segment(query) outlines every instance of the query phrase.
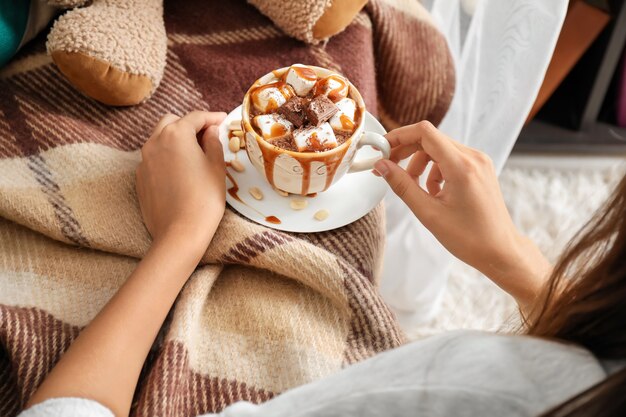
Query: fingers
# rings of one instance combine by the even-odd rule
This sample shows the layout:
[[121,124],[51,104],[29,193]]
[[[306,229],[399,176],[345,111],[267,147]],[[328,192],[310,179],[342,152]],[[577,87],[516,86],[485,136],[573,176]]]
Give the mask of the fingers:
[[[423,175],[431,159],[424,151],[417,151],[411,159],[406,169],[407,174],[415,181],[418,182],[420,177]],[[428,191],[431,195],[435,196],[442,190],[442,186],[444,179],[438,164],[434,162],[430,170],[426,185]]]
[[[397,156],[405,154],[404,150],[401,154],[396,154],[396,157],[394,157],[393,150],[389,160],[397,164],[402,160],[409,156],[413,154],[413,156],[406,169],[409,174],[415,179],[419,178],[422,174],[428,163],[431,159],[427,154],[422,151],[411,150],[411,152],[406,152],[406,155],[406,156],[399,157]],[[376,176],[381,176],[375,169],[373,172]]]
[[375,165],[375,169],[382,175],[396,195],[402,199],[405,203],[422,222],[428,217],[434,206],[434,198],[424,191],[414,179],[404,170],[396,164],[388,160],[379,160]]
[[[193,111],[189,113],[182,118],[172,114],[167,114],[160,119],[154,130],[151,138],[146,144],[152,143],[159,138],[164,139],[168,139],[190,138],[196,138],[196,134],[210,127],[219,125],[226,118],[226,113],[220,112]],[[142,147],[142,156],[145,150]]]
[[218,133],[219,129],[217,125],[213,125],[206,129],[202,135],[200,142],[200,146],[205,154],[213,159],[218,159],[223,161],[223,153],[222,146],[220,142],[218,137]]
[[179,120],[177,124],[188,126],[190,127],[197,133],[213,125],[218,125],[226,118],[226,113],[222,112],[212,112],[198,111],[194,111],[189,113]]
[[181,118],[180,117],[173,114],[165,114],[160,120],[155,127],[153,131],[153,136],[157,136],[162,132],[163,128],[168,125],[179,120]]
[[411,145],[403,145],[397,146],[391,150],[390,158],[389,159],[394,162],[398,163],[398,162],[407,158],[413,154],[421,149],[421,145],[416,143]]
[[416,124],[402,127],[389,132],[386,136],[392,148],[399,148],[395,155],[399,155],[403,153],[402,148],[413,149],[415,151],[422,150],[434,161],[440,164],[440,168],[444,171],[449,168],[453,169],[462,151],[458,144],[436,129],[430,122],[423,121]]
[[213,125],[206,129],[202,135],[200,142],[201,147],[204,151],[214,143],[218,143],[218,130],[219,130],[217,125]]
[[431,196],[436,196],[442,189],[442,185],[444,180],[438,164],[434,163],[431,168],[429,175],[426,182],[426,187]]
[[406,170],[409,174],[409,175],[415,179],[419,178],[424,172],[427,166],[431,159],[425,152],[421,151],[417,151],[411,159],[408,165]]

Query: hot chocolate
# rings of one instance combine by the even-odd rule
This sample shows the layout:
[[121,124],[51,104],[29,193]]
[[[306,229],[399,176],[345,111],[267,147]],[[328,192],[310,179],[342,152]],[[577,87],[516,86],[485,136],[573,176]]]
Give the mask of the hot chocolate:
[[[379,150],[384,158],[389,158],[390,144],[382,135],[365,130],[365,105],[359,91],[345,77],[325,68],[297,64],[272,71],[259,78],[244,96],[242,106],[241,135],[249,161],[259,173],[280,193],[290,193],[310,196],[326,190],[346,174],[373,169],[375,158],[357,160],[356,153],[364,146],[372,146]],[[232,149],[236,148],[242,144],[233,137]],[[320,219],[328,214],[320,213]]]
[[252,89],[250,93],[250,117],[254,129],[266,142],[286,150],[298,152],[324,152],[342,145],[354,132],[360,121],[360,116],[355,102],[351,97],[350,85],[346,79],[337,73],[320,78],[312,68],[300,64],[296,64],[281,72],[274,72],[275,80]]

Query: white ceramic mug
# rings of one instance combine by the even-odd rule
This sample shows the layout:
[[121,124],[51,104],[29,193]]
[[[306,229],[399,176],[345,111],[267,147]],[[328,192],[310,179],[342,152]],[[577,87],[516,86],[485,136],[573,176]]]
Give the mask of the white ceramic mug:
[[[242,128],[245,134],[246,150],[250,162],[269,183],[276,188],[290,193],[305,195],[324,191],[346,174],[372,169],[378,158],[355,162],[355,155],[360,148],[366,145],[372,146],[380,150],[383,158],[390,158],[390,145],[385,137],[373,132],[364,132],[364,118],[366,110],[362,97],[353,84],[349,83],[349,96],[356,102],[358,116],[357,125],[351,137],[338,147],[324,152],[294,152],[273,145],[262,138],[252,127],[250,117],[250,93],[255,87],[278,81],[280,77],[290,67],[286,67],[269,73],[257,80],[244,96],[242,108]],[[321,67],[310,66],[320,79],[336,73]]]

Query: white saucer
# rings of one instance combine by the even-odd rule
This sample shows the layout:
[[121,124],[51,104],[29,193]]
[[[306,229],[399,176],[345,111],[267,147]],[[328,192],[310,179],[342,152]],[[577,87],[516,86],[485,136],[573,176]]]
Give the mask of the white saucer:
[[[268,227],[289,232],[318,232],[335,229],[351,223],[366,215],[380,203],[386,193],[387,185],[383,179],[375,176],[369,171],[346,174],[326,191],[319,193],[314,197],[305,197],[293,195],[286,197],[281,196],[270,186],[249,161],[246,151],[242,149],[237,154],[237,158],[245,167],[245,171],[240,173],[229,167],[227,169],[239,186],[238,196],[245,204],[241,203],[227,193],[226,200],[233,208],[248,219]],[[219,136],[223,146],[225,161],[235,160],[235,155],[228,149],[228,126],[230,122],[241,118],[241,106],[231,111],[219,129]],[[364,118],[365,130],[385,135],[386,132],[382,125],[367,111]],[[379,156],[381,154],[370,147],[363,147],[356,155],[355,160],[367,159]],[[304,209],[296,211],[289,206],[292,198],[305,198],[309,205]],[[252,187],[258,187],[265,197],[261,200],[253,199],[248,190]],[[322,221],[316,220],[313,215],[322,208],[329,212],[329,217]],[[280,224],[270,223],[264,219],[270,216],[280,219]],[[232,182],[226,178],[227,189],[233,186]]]

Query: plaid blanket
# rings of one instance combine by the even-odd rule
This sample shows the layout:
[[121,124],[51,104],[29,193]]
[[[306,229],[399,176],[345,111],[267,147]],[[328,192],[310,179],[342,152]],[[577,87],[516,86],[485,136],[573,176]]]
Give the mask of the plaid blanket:
[[[129,108],[109,108],[82,96],[66,82],[45,54],[41,36],[0,72],[0,416],[15,416],[65,350],[125,280],[149,246],[150,238],[142,223],[134,189],[134,170],[140,157],[138,150],[162,113],[182,114],[193,109],[230,110],[239,104],[249,84],[268,70],[298,62],[320,65],[344,72],[360,89],[370,110],[392,125],[427,118],[437,122],[446,110],[454,87],[451,65],[444,41],[424,16],[381,1],[371,3],[344,32],[323,46],[308,46],[287,37],[252,7],[241,1],[206,2],[198,1],[173,2],[166,5],[166,22],[169,39],[168,61],[161,87],[147,103]],[[267,229],[228,210],[207,253],[179,296],[144,366],[131,412],[137,416],[188,416],[217,411],[240,399],[260,403],[285,390],[331,374],[345,366],[401,344],[404,337],[375,288],[384,244],[384,214],[381,206],[360,220],[339,230],[315,234],[289,234]],[[432,56],[439,68],[423,64]]]

